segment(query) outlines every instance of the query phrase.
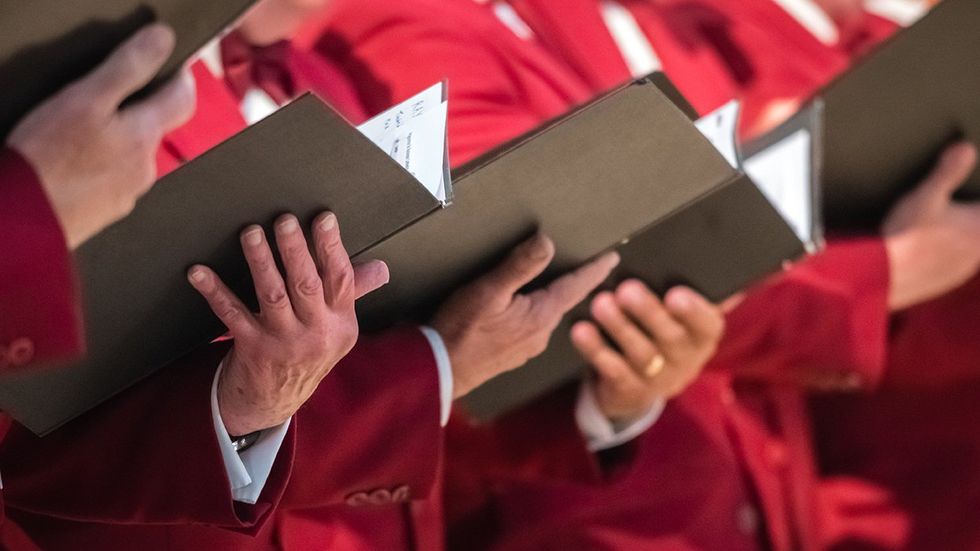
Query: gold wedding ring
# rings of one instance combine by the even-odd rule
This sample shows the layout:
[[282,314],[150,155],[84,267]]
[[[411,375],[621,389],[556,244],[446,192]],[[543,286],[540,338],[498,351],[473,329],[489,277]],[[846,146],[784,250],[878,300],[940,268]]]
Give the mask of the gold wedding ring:
[[644,376],[648,378],[653,378],[659,375],[664,369],[666,365],[666,358],[661,354],[656,354],[653,358],[647,365],[643,371]]

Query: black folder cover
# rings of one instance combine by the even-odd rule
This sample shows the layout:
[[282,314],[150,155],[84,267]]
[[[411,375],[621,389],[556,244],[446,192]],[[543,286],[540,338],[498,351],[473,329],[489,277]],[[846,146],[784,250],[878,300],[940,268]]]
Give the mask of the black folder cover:
[[[516,243],[539,228],[555,240],[557,255],[550,276],[565,272],[614,247],[623,255],[617,278],[638,276],[660,292],[682,282],[719,301],[804,254],[804,245],[748,177],[731,167],[693,125],[689,112],[673,104],[674,88],[659,74],[620,89],[487,156],[454,176],[454,205],[421,220],[361,254],[365,257],[387,261],[393,277],[388,286],[362,300],[358,309],[366,327],[381,328],[408,311],[423,321],[449,291],[488,269]],[[567,317],[555,333],[548,351],[525,367],[496,379],[468,397],[471,412],[488,418],[525,402],[580,374],[582,365],[567,339],[569,325],[585,313],[581,310]]]
[[[830,230],[875,229],[891,205],[931,169],[945,145],[958,137],[980,143],[980,31],[980,3],[975,0],[944,0],[919,22],[899,33],[853,69],[831,84],[820,94],[825,106],[823,183],[826,224]],[[980,173],[974,173],[959,197],[974,199],[980,197]]]
[[418,181],[317,98],[308,94],[164,178],[140,201],[131,216],[107,229],[77,251],[76,260],[82,284],[89,356],[82,362],[4,378],[0,383],[0,408],[35,432],[48,432],[222,333],[224,329],[186,280],[185,269],[200,261],[214,267],[241,297],[254,295],[238,241],[238,232],[250,222],[270,224],[278,214],[291,211],[307,221],[327,207],[338,215],[347,251],[354,255],[442,205]]
[[4,0],[0,5],[0,98],[4,107],[0,111],[0,137],[6,136],[20,118],[32,108],[69,83],[91,70],[128,36],[150,21],[162,21],[173,27],[178,38],[175,51],[149,89],[168,79],[199,49],[239,17],[256,0]]

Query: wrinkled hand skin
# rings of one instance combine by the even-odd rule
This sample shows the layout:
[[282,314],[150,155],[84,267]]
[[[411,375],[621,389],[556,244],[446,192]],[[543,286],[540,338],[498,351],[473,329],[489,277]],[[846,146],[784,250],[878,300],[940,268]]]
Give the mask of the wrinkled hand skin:
[[143,28],[124,43],[90,74],[67,87],[25,117],[11,133],[6,146],[20,153],[34,168],[61,224],[69,247],[74,249],[109,225],[130,213],[139,197],[149,190],[156,178],[156,154],[164,135],[183,124],[192,116],[195,106],[195,84],[188,70],[146,100],[121,108],[123,101],[151,81],[172,52],[175,40],[173,31],[159,23]]
[[977,150],[972,144],[960,143],[949,147],[942,155],[932,173],[915,189],[898,202],[887,218],[882,229],[889,258],[891,279],[889,306],[895,312],[941,296],[967,282],[980,268],[980,203],[957,203],[952,196],[976,168]]
[[[591,304],[592,321],[579,322],[572,328],[571,337],[576,349],[595,371],[595,395],[600,408],[609,420],[626,424],[641,417],[656,403],[674,398],[695,381],[714,354],[723,335],[725,323],[723,309],[710,303],[691,289],[680,287],[672,289],[662,301],[640,281],[630,280],[623,283],[613,292],[600,293]],[[663,358],[660,373],[650,374],[648,369],[658,355]],[[604,338],[600,328],[610,337],[611,343]]]
[[295,215],[284,215],[275,224],[276,244],[285,269],[285,280],[276,265],[269,243],[261,226],[250,226],[241,233],[241,244],[252,275],[260,308],[258,313],[251,313],[211,269],[200,265],[192,267],[188,273],[189,282],[208,302],[213,312],[227,327],[235,342],[224,361],[218,384],[218,403],[222,419],[230,435],[243,435],[280,425],[291,417],[312,395],[322,380],[353,347],[358,337],[358,325],[354,307],[356,299],[388,283],[388,271],[384,264],[376,261],[353,267],[343,245],[336,217],[330,212],[317,217],[312,229],[315,257],[311,255],[303,232]]
[[565,314],[584,299],[608,277],[619,261],[617,253],[609,253],[554,281],[545,288],[526,294],[518,292],[543,272],[554,258],[554,243],[544,235],[539,234],[516,247],[505,261],[490,273],[458,291],[441,308],[430,325],[442,336],[448,350],[454,377],[454,398],[462,397],[492,378],[520,367],[545,351],[552,334]]

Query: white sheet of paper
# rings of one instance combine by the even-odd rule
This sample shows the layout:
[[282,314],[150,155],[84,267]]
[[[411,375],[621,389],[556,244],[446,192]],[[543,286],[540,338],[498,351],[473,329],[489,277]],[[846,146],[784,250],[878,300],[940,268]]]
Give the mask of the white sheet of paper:
[[734,168],[739,168],[736,145],[736,132],[740,109],[740,103],[736,100],[732,100],[716,110],[696,121],[695,125],[702,134],[706,137]]
[[444,178],[446,162],[446,138],[448,106],[444,99],[444,83],[439,83],[378,115],[358,127],[363,134],[415,177],[439,201],[445,202],[446,194]]
[[743,162],[744,169],[768,199],[773,204],[802,241],[809,245],[813,244],[812,228],[811,135],[809,131],[801,129]]

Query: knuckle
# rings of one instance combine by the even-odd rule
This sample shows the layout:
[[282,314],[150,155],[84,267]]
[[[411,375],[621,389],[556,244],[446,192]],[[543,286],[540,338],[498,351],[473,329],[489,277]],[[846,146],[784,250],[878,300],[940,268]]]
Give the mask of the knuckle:
[[263,303],[274,308],[285,308],[288,304],[288,298],[285,290],[281,287],[275,287],[275,288],[263,290],[260,295],[260,298]]
[[529,345],[529,350],[532,356],[537,356],[543,354],[547,349],[550,341],[551,333],[549,332],[543,332],[536,335],[531,341]]
[[339,271],[334,275],[335,288],[337,295],[341,297],[353,296],[355,288],[353,269],[346,268]]
[[227,302],[223,302],[216,306],[216,313],[219,318],[228,321],[236,321],[242,317],[244,313],[235,305]]
[[314,297],[318,295],[322,295],[323,290],[321,280],[317,277],[306,276],[302,278],[296,283],[295,288],[300,295],[307,297]]

